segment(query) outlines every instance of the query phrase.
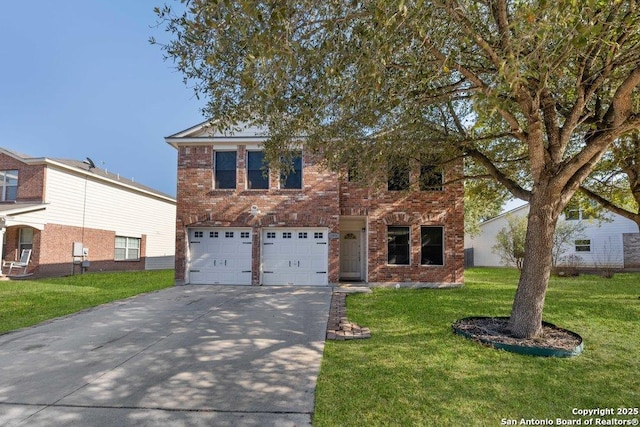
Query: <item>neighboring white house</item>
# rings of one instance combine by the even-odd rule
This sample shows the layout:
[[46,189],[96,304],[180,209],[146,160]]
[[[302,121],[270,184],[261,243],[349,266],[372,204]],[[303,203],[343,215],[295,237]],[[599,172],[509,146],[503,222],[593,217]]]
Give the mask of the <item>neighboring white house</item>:
[[174,265],[176,200],[170,196],[108,171],[95,167],[94,162],[28,156],[0,147],[0,238],[3,242],[0,258],[7,265],[18,260],[25,251],[32,251],[25,273],[40,276],[69,274],[86,270],[97,271],[171,269]]
[[[563,253],[564,258],[575,254],[581,258],[580,266],[588,268],[604,266],[618,268],[640,267],[640,249],[639,245],[640,237],[636,223],[619,215],[608,212],[602,213],[602,220],[594,219],[583,219],[582,211],[571,211],[566,214],[562,214],[559,221],[581,221],[585,229],[577,239],[569,245],[569,249]],[[530,206],[526,204],[484,222],[480,226],[480,233],[475,236],[465,235],[465,251],[473,250],[473,266],[505,266],[500,256],[493,251],[497,235],[502,229],[507,227],[509,217],[526,216]]]

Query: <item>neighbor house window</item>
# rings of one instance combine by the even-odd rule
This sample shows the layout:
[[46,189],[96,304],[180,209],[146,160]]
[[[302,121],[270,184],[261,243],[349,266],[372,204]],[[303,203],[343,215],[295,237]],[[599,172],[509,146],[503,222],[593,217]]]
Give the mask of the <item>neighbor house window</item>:
[[565,211],[565,220],[579,220],[580,218],[580,213],[579,209],[568,209],[566,210]]
[[282,171],[280,178],[281,185],[281,189],[302,189],[302,159],[301,154],[297,154],[291,158],[291,168],[287,171]]
[[443,227],[437,226],[423,226],[421,229],[421,265],[444,265]]
[[574,202],[571,202],[565,209],[564,213],[565,217],[565,220],[585,220],[598,218],[596,213],[597,207],[594,202],[588,202],[589,206],[581,206]]
[[247,151],[247,183],[248,189],[269,189],[269,171],[268,166],[265,164],[264,151]]
[[120,236],[116,236],[115,241],[115,260],[140,260],[140,243],[141,239],[137,238]]
[[4,170],[0,172],[0,182],[1,190],[0,201],[15,201],[17,197],[18,179],[18,170]]
[[404,162],[400,162],[390,166],[388,172],[388,191],[401,191],[408,190],[410,185],[410,169],[408,163]]
[[430,165],[422,165],[420,171],[420,191],[442,191],[443,177],[442,171],[441,171]]
[[591,250],[591,241],[587,239],[584,239],[580,240],[575,240],[575,251],[578,252],[590,252]]
[[220,189],[236,189],[236,151],[220,151],[215,153],[214,169],[215,175],[215,188]]
[[18,257],[24,249],[32,249],[33,245],[33,228],[19,228],[19,246]]
[[388,226],[388,264],[399,265],[410,265],[410,227],[394,226]]

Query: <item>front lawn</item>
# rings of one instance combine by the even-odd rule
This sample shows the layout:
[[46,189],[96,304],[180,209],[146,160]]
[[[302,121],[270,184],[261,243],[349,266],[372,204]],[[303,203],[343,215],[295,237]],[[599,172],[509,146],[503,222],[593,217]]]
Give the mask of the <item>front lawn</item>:
[[[536,422],[580,419],[583,426],[586,419],[598,417],[573,414],[574,409],[621,408],[638,408],[640,404],[640,274],[618,274],[612,279],[584,275],[576,278],[551,278],[543,319],[578,333],[583,337],[585,349],[581,355],[569,359],[543,358],[519,355],[487,348],[453,334],[450,325],[457,319],[470,316],[508,316],[517,283],[517,270],[477,268],[465,271],[466,287],[459,289],[442,290],[377,289],[371,294],[360,294],[347,297],[347,315],[349,320],[371,329],[372,339],[355,341],[327,341],[317,388],[314,426],[369,426],[374,425],[479,426],[519,425],[523,419]],[[630,420],[639,416],[602,416]]]
[[173,270],[152,271],[101,273],[89,273],[57,278],[47,278],[35,280],[0,281],[0,333],[36,324],[40,322],[112,301],[126,298],[142,293],[165,288],[173,285]]

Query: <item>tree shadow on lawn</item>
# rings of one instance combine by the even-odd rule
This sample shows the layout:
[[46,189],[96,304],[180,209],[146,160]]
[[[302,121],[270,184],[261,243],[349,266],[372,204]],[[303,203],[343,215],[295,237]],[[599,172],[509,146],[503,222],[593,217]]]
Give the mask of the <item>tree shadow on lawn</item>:
[[[573,359],[542,358],[520,355],[484,347],[454,335],[451,330],[452,322],[462,317],[473,315],[502,315],[509,312],[515,288],[501,287],[485,291],[481,287],[456,290],[375,290],[372,295],[351,296],[346,300],[349,319],[371,328],[372,338],[366,341],[327,344],[320,384],[332,383],[328,394],[348,396],[344,401],[331,400],[331,408],[339,414],[358,408],[357,421],[349,421],[378,424],[455,424],[465,421],[467,425],[498,424],[502,418],[571,418],[573,407],[614,407],[639,401],[632,372],[640,371],[640,362],[637,357],[640,333],[628,319],[635,313],[636,320],[640,314],[638,305],[628,307],[621,316],[604,308],[612,302],[607,297],[596,298],[588,291],[574,300],[563,302],[564,294],[559,290],[557,295],[553,295],[545,313],[553,317],[553,323],[578,331],[585,339],[585,352]],[[320,419],[325,408],[321,403],[316,408]],[[323,390],[321,386],[318,402],[323,402]]]

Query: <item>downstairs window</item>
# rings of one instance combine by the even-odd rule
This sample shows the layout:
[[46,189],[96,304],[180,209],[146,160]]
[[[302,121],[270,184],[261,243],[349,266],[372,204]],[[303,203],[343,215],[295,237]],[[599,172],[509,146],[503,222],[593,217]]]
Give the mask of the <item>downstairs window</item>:
[[137,238],[120,236],[116,236],[115,241],[115,260],[140,260],[140,243],[141,239]]

